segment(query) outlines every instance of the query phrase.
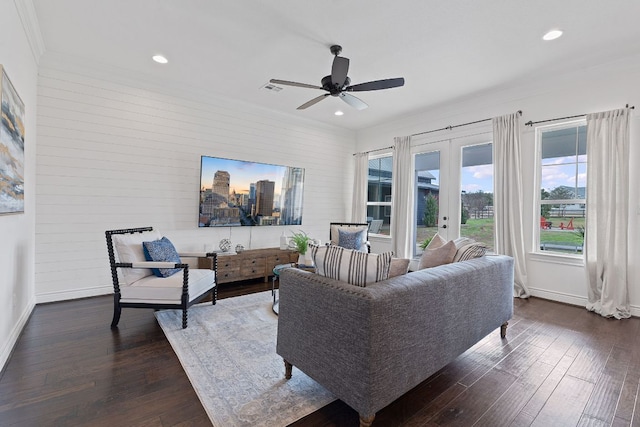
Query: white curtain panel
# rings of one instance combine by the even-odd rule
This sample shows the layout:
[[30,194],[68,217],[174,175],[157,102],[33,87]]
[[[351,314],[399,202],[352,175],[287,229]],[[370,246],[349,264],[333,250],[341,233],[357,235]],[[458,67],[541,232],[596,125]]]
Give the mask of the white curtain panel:
[[514,257],[514,295],[521,298],[526,298],[530,296],[527,284],[526,262],[525,257],[522,208],[523,202],[523,192],[520,161],[521,157],[521,134],[520,113],[515,113],[492,119],[493,125],[495,177],[494,181],[495,193],[495,240],[497,253]]
[[412,246],[413,240],[411,233],[414,219],[412,210],[414,195],[413,182],[414,184],[411,151],[411,136],[394,137],[393,165],[392,180],[392,207],[391,224],[392,250],[395,257],[402,258],[411,258],[413,254]]
[[630,304],[628,294],[628,234],[629,198],[629,112],[627,108],[587,115],[587,182],[585,252],[586,267],[588,279],[588,302],[586,308],[605,317],[626,318],[630,317]]
[[358,153],[354,155],[355,163],[355,169],[352,210],[351,221],[357,223],[363,223],[366,221],[367,211],[367,201],[368,159],[368,153]]

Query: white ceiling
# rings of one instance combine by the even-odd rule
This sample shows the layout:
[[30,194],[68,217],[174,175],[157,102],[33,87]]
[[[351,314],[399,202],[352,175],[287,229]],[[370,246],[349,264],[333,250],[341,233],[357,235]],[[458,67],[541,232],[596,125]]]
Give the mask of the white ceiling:
[[[476,93],[524,84],[532,80],[637,54],[640,50],[640,0],[495,0],[483,1],[401,0],[397,1],[349,0],[259,0],[33,0],[47,51],[85,58],[170,82],[175,81],[275,110],[352,129],[359,129]],[[330,97],[302,112],[296,107],[324,92],[288,86],[277,94],[260,88],[272,78],[320,85],[321,77],[330,74],[333,57],[328,49],[331,44],[343,45],[342,55],[351,59],[349,75],[353,84],[393,77],[405,77],[405,87],[355,94],[369,105],[369,109],[357,111],[337,98]],[[553,27],[565,30],[563,38],[550,42],[541,41],[542,34]],[[171,62],[163,66],[150,60],[156,52],[165,55]],[[338,108],[346,113],[341,118],[332,115]]]

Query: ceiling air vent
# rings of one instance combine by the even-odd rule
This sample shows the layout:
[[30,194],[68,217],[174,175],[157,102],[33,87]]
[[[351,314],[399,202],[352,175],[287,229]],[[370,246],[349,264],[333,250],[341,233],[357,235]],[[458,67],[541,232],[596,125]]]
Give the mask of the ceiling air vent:
[[267,83],[260,88],[262,88],[275,93],[280,91],[284,88],[274,85],[276,84],[271,83]]

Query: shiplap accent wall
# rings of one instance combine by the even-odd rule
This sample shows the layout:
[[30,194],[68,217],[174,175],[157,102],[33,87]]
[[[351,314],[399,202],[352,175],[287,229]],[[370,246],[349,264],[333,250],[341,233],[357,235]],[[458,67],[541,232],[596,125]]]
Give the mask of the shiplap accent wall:
[[[148,88],[145,83],[133,84],[128,80],[109,79],[71,66],[49,65],[45,60],[40,69],[38,92],[38,122],[36,244],[35,287],[38,302],[54,301],[112,292],[104,234],[104,230],[151,225],[170,237],[179,249],[203,249],[205,245],[216,247],[221,238],[230,237],[233,243],[255,248],[278,246],[279,235],[301,229],[314,237],[326,240],[329,221],[346,219],[349,214],[355,136],[353,132],[271,112],[266,110],[213,96],[201,97]],[[211,229],[197,229],[201,154],[305,168],[303,225],[299,227],[230,227]]]

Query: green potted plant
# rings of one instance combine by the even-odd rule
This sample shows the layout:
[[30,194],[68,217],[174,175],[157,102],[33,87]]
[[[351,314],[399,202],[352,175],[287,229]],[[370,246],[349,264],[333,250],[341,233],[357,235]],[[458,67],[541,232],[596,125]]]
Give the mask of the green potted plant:
[[308,248],[308,244],[312,239],[303,231],[298,231],[300,232],[293,233],[291,239],[291,244],[294,249],[296,249],[299,254],[298,264],[304,265],[308,263],[306,255]]

